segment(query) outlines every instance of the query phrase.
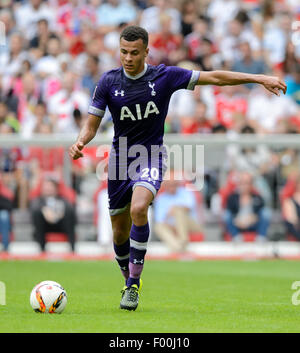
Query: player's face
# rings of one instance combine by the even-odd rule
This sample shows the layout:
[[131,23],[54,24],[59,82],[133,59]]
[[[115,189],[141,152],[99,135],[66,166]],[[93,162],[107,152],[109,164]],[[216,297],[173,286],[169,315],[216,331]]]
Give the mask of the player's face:
[[123,66],[127,74],[134,76],[138,74],[143,71],[144,67],[145,60],[148,54],[149,50],[150,49],[146,48],[141,38],[135,41],[127,41],[123,38],[121,38],[120,43],[120,59]]

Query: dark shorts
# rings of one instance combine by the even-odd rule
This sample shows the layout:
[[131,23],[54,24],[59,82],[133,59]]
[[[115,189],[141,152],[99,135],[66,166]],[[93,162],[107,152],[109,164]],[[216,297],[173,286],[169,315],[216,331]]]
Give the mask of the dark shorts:
[[123,165],[117,160],[112,160],[110,157],[108,173],[108,193],[109,209],[110,215],[116,215],[124,212],[131,200],[133,190],[138,186],[143,186],[152,192],[154,197],[155,197],[160,187],[167,168],[167,158],[166,154],[164,154],[153,160],[144,160],[132,159]]

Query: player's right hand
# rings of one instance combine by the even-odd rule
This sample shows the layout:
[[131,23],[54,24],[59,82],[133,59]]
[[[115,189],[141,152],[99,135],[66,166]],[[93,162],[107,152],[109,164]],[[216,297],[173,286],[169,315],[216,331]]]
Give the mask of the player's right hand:
[[76,160],[84,156],[82,152],[81,152],[84,147],[84,146],[83,142],[76,142],[70,147],[69,152],[70,157],[74,160]]

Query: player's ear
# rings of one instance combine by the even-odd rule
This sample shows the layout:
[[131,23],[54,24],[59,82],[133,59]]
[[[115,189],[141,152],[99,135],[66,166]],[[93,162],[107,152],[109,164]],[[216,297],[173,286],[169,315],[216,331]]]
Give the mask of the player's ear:
[[149,52],[149,48],[147,47],[145,50],[145,58],[148,56]]

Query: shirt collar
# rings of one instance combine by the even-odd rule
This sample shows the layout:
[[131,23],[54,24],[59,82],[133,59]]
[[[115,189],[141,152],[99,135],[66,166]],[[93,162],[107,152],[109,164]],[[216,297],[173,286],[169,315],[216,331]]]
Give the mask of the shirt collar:
[[124,68],[123,67],[123,71],[125,75],[125,76],[133,80],[135,80],[140,78],[146,73],[148,66],[146,62],[144,65],[144,70],[138,74],[134,76],[130,75],[127,73],[126,72]]

